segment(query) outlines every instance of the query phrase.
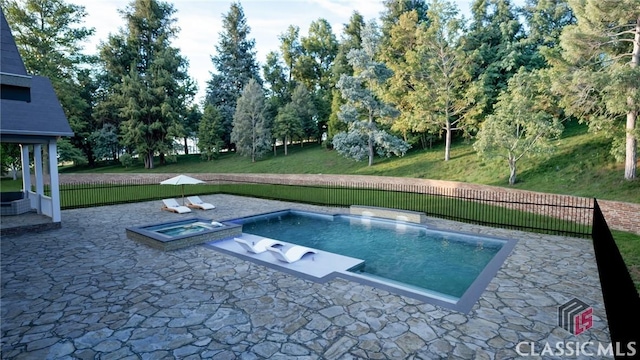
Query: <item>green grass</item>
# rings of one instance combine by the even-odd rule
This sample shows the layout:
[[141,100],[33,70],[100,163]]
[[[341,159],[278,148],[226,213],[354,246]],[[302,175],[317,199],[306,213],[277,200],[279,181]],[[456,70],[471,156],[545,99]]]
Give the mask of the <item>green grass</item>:
[[637,290],[640,294],[640,235],[620,231],[612,230],[612,234],[628,269]]
[[[444,147],[439,145],[427,150],[413,150],[401,158],[376,158],[374,165],[370,167],[364,162],[358,162],[342,157],[335,151],[327,150],[317,144],[306,143],[302,148],[298,143],[289,147],[289,154],[285,157],[281,148],[276,156],[271,153],[255,163],[234,153],[225,153],[213,161],[204,161],[197,155],[179,156],[177,162],[159,166],[157,162],[154,169],[145,170],[141,164],[127,169],[118,164],[103,166],[94,169],[74,167],[61,168],[60,173],[272,173],[376,175],[458,181],[508,187],[508,167],[505,162],[483,162],[475,153],[470,142],[457,138],[452,147],[452,157],[448,162],[443,161]],[[518,181],[512,188],[551,193],[590,197],[601,199],[640,203],[640,180],[625,181],[623,165],[615,162],[609,153],[609,143],[604,136],[588,133],[586,126],[570,123],[566,128],[562,139],[557,142],[557,152],[547,158],[523,159],[518,164]]]

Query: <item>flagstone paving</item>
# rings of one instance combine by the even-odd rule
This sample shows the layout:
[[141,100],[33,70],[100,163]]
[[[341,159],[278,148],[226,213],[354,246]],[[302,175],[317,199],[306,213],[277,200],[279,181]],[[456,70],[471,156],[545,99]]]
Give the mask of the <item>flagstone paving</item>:
[[[564,341],[608,344],[610,340],[591,240],[493,229],[434,219],[428,220],[430,226],[520,239],[518,244],[471,311],[464,314],[339,278],[320,284],[199,246],[168,252],[162,252],[130,240],[125,236],[125,227],[136,226],[197,216],[222,220],[283,209],[295,208],[336,213],[346,209],[327,208],[225,195],[201,196],[218,207],[214,210],[180,215],[160,210],[160,201],[62,211],[62,229],[17,236],[6,236],[1,239],[1,303],[2,359],[308,359],[345,359],[360,358],[383,359],[494,359],[519,358],[516,347],[522,352],[542,352],[544,344]],[[571,335],[557,325],[558,306],[575,297],[593,307],[593,327],[578,336]]]

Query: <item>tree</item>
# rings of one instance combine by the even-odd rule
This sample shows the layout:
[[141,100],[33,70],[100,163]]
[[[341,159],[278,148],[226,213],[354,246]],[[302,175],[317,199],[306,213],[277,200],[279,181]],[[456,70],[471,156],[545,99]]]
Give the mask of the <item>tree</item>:
[[411,57],[408,55],[416,51],[419,21],[417,11],[404,12],[391,24],[381,45],[380,58],[393,74],[385,83],[380,94],[384,100],[395,105],[396,109],[400,112],[392,125],[392,129],[402,135],[407,142],[412,132],[424,133],[427,129],[415,123],[414,109],[417,103],[410,99],[410,95],[417,90],[415,82],[416,78],[415,74],[421,71],[415,66],[422,66],[417,60],[410,64]]
[[322,128],[326,123],[329,117],[331,109],[331,91],[335,85],[335,79],[333,78],[331,69],[338,50],[338,42],[327,19],[318,19],[310,24],[308,36],[301,38],[302,49],[302,53],[298,58],[293,72],[295,80],[303,84],[312,92],[317,116],[316,129],[315,133],[318,134],[318,129]]
[[207,104],[199,124],[198,131],[198,147],[201,153],[201,156],[208,161],[217,157],[224,144],[223,138],[224,134],[224,128],[221,115],[217,107],[211,104]]
[[220,111],[225,129],[225,135],[223,139],[227,148],[231,143],[230,136],[236,103],[246,85],[250,79],[254,79],[260,83],[259,67],[255,57],[255,40],[249,38],[250,28],[247,23],[242,6],[239,2],[233,2],[230,7],[229,12],[223,15],[223,30],[219,35],[219,43],[215,46],[216,54],[211,57],[215,70],[207,84],[206,97],[206,102],[214,105]]
[[391,29],[398,23],[401,16],[406,13],[413,12],[418,16],[418,22],[422,22],[426,20],[426,16],[428,7],[424,0],[384,0],[383,3],[385,9],[381,16],[383,38],[388,40]]
[[314,135],[317,128],[314,121],[315,115],[315,108],[309,92],[303,84],[298,84],[291,97],[291,101],[279,110],[278,114],[275,119],[273,134],[283,139],[285,154],[287,156],[287,145],[290,139],[300,138],[302,147],[303,140]]
[[274,122],[273,131],[273,135],[282,139],[284,147],[284,152],[285,156],[288,155],[288,144],[291,139],[297,137],[302,138],[303,134],[302,125],[299,118],[294,104],[290,102],[279,110]]
[[26,68],[29,73],[46,77],[50,79],[74,134],[70,142],[83,151],[91,166],[93,165],[92,145],[88,140],[90,134],[99,127],[92,117],[95,83],[90,72],[86,67],[94,62],[93,58],[84,54],[82,44],[94,33],[94,29],[81,26],[86,13],[83,6],[68,4],[61,0],[23,0],[19,1],[1,0],[1,5],[12,31]]
[[409,80],[414,90],[407,95],[408,102],[412,105],[412,111],[409,115],[411,124],[414,130],[423,131],[435,130],[445,135],[445,149],[444,160],[448,161],[450,157],[451,146],[453,131],[467,130],[467,124],[461,115],[465,107],[462,94],[466,77],[464,70],[464,55],[458,47],[458,42],[463,30],[461,21],[458,17],[457,7],[449,3],[436,0],[431,2],[427,16],[428,26],[420,26],[417,32],[415,49],[407,54],[407,65],[412,72]]
[[13,180],[17,180],[17,176],[18,172],[22,170],[21,151],[19,144],[9,143],[0,143],[0,170],[3,174],[7,172],[11,174]]
[[292,25],[290,25],[285,32],[280,35],[279,39],[281,43],[280,48],[285,63],[288,70],[288,74],[287,81],[290,82],[293,80],[293,75],[294,67],[302,53],[302,46],[300,42],[299,35],[299,27]]
[[515,184],[517,173],[517,164],[524,156],[534,156],[552,151],[553,147],[551,141],[561,135],[563,127],[557,116],[558,112],[549,107],[556,101],[549,101],[550,78],[547,70],[538,70],[531,72],[527,72],[522,69],[508,81],[508,89],[500,94],[494,113],[488,116],[482,125],[477,137],[474,147],[480,156],[488,159],[497,158],[506,160],[510,170],[509,185]]
[[469,109],[464,115],[468,123],[477,125],[488,115],[492,113],[497,97],[507,86],[508,79],[516,73],[521,66],[530,67],[530,54],[525,54],[526,44],[521,41],[525,34],[510,0],[475,0],[472,4],[472,20],[468,29],[461,41],[461,46],[466,55],[467,71],[470,83],[464,96],[467,100]]
[[154,167],[154,155],[159,153],[161,157],[172,149],[172,138],[183,134],[184,130],[179,122],[180,117],[185,115],[186,108],[184,101],[194,89],[187,85],[191,83],[186,70],[187,62],[180,54],[178,49],[171,46],[170,41],[178,32],[174,26],[175,20],[172,16],[175,11],[172,5],[154,0],[135,0],[122,13],[128,24],[123,35],[111,35],[112,39],[107,44],[120,44],[125,48],[117,49],[108,45],[102,50],[102,54],[107,54],[113,51],[120,51],[129,62],[124,64],[120,59],[115,62],[105,59],[107,63],[106,68],[115,67],[122,76],[121,83],[115,85],[115,105],[120,108],[119,114],[124,120],[121,124],[123,145],[136,150],[144,162],[146,170]]
[[271,133],[264,115],[265,103],[264,93],[262,88],[255,79],[251,79],[244,89],[240,98],[238,99],[235,113],[233,119],[233,129],[231,135],[231,141],[236,144],[237,152],[241,155],[250,156],[253,163],[270,149],[271,139]]
[[386,118],[393,118],[397,113],[393,107],[379,99],[373,91],[392,75],[389,69],[381,63],[374,61],[379,45],[380,38],[374,21],[367,23],[362,33],[362,49],[350,51],[348,58],[355,71],[355,76],[342,75],[337,85],[346,101],[338,115],[340,120],[348,124],[348,131],[334,135],[333,144],[335,148],[341,155],[352,158],[358,161],[368,157],[370,167],[373,163],[374,149],[381,156],[404,155],[409,147],[407,143],[379,128],[376,124]]
[[[623,177],[628,180],[637,178],[637,155],[638,139],[637,118],[640,111],[640,36],[640,3],[636,0],[622,0],[618,1],[606,0],[569,0],[577,20],[577,24],[566,26],[561,35],[562,54],[568,65],[558,70],[565,73],[566,78],[560,78],[556,88],[564,97],[563,102],[566,112],[589,124],[591,130],[602,130],[614,137],[612,149],[613,154],[624,153],[625,172]],[[619,127],[619,122],[625,125]]]
[[[365,24],[364,19],[360,13],[355,10],[349,20],[349,24],[344,24],[341,40],[338,46],[338,52],[334,60],[332,67],[332,78],[339,79],[342,74],[352,76],[354,72],[353,67],[349,64],[347,56],[352,49],[361,49],[361,34]],[[331,142],[335,134],[347,130],[346,124],[338,119],[338,113],[340,110],[340,106],[344,104],[340,91],[333,89],[331,91],[331,101],[330,114],[326,126],[326,131],[327,141]]]
[[[316,108],[310,93],[306,87],[302,84],[298,84],[291,95],[291,103],[295,110],[300,123],[302,132],[300,140],[317,137],[318,128],[315,121],[316,117]],[[301,140],[301,145],[304,143]]]
[[66,138],[62,138],[57,141],[58,161],[61,162],[72,162],[75,166],[87,164],[87,159],[81,150],[73,146],[70,141]]
[[268,85],[268,89],[269,97],[275,97],[280,101],[282,106],[287,102],[290,97],[289,88],[289,82],[285,73],[285,69],[282,65],[281,60],[278,53],[272,51],[267,54],[266,62],[263,66],[263,75],[265,80],[265,84]]
[[199,128],[199,124],[202,118],[202,114],[197,104],[193,103],[186,110],[186,114],[180,117],[182,128],[184,130],[183,137],[183,150],[185,154],[189,154],[188,139],[197,137],[197,133]]
[[365,25],[364,19],[361,14],[356,11],[354,11],[347,24],[344,24],[341,39],[338,46],[338,50],[332,66],[332,76],[338,80],[341,74],[353,75],[353,69],[351,65],[349,65],[347,57],[348,53],[353,49],[359,49],[361,46],[361,32]]
[[90,142],[93,143],[94,154],[97,160],[100,160],[106,158],[110,158],[117,161],[121,147],[119,143],[117,128],[113,124],[105,123],[101,129],[93,132],[90,137]]
[[563,28],[569,25],[575,24],[576,19],[570,6],[567,0],[527,0],[523,12],[526,19],[528,31],[527,38],[522,40],[535,48],[539,54],[534,60],[537,68],[547,67],[550,60],[560,57],[560,38]]

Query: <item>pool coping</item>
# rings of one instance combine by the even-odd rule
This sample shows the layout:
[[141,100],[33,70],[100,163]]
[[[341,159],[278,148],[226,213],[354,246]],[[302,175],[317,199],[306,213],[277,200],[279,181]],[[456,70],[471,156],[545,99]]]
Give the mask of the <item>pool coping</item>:
[[[348,270],[364,264],[364,260],[349,257],[316,249],[319,254],[327,254],[352,260],[355,266],[345,267],[344,265],[335,267],[321,276],[314,275],[306,265],[305,259],[290,264],[279,261],[269,254],[251,254],[235,244],[232,238],[216,240],[204,244],[206,247],[290,274],[319,283],[324,283],[338,277],[418,300],[430,304],[439,306],[466,314],[473,308],[515,247],[519,240],[466,232],[431,228],[423,224],[399,221],[408,225],[420,227],[433,231],[485,238],[503,242],[501,249],[493,257],[467,289],[461,297],[457,298],[449,295],[396,282],[392,280],[354,273]],[[300,213],[316,215],[320,217],[353,217],[391,223],[397,223],[398,221],[385,218],[339,213],[330,214],[290,208],[290,209],[270,212],[228,220],[224,222],[238,224],[242,219],[273,216],[279,214]],[[246,239],[265,238],[251,234],[242,233],[242,237]],[[293,244],[279,240],[287,246],[293,246]]]

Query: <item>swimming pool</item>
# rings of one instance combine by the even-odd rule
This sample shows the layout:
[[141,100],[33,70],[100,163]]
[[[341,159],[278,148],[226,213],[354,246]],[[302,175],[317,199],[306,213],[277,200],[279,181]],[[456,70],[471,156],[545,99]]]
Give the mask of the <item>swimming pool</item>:
[[447,302],[458,304],[469,290],[479,297],[514,245],[507,240],[452,232],[433,230],[421,225],[395,221],[347,215],[330,215],[290,210],[233,220],[243,226],[243,233],[257,235],[364,260],[363,264],[349,270],[353,276],[383,283],[388,287],[399,287],[431,296]]

